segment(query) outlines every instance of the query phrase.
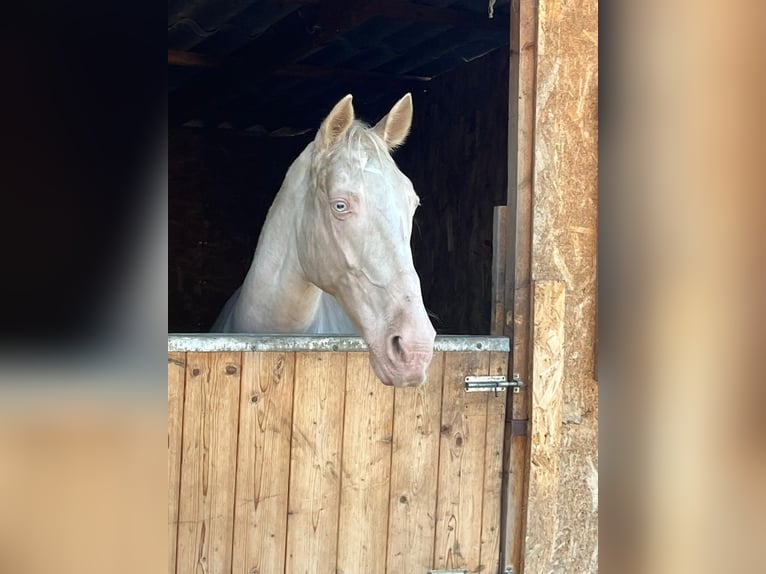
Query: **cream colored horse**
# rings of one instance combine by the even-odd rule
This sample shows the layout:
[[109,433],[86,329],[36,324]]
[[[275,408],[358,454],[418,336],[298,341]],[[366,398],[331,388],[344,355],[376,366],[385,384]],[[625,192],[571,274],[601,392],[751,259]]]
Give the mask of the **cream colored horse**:
[[412,118],[412,98],[407,93],[374,128],[355,120],[351,94],[339,101],[321,125],[316,137],[292,164],[266,218],[250,269],[241,287],[226,304],[212,331],[287,334],[361,334],[369,348],[372,367],[383,384],[402,386],[421,385],[432,357],[435,332],[423,304],[419,278],[414,268],[410,246],[413,214],[420,203],[411,182],[397,167],[389,152],[404,141],[410,129]]

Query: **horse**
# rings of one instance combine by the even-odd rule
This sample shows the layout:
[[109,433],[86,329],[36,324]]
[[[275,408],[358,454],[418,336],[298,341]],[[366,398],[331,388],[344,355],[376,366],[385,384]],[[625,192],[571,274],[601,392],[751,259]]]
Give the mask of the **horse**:
[[399,170],[390,153],[403,143],[409,133],[413,114],[412,96],[408,92],[373,128],[356,118],[350,93],[340,100],[322,122],[315,137],[292,164],[270,208],[260,234],[252,263],[242,284],[225,305],[211,331],[224,333],[361,335],[369,348],[371,368],[383,384],[402,387],[423,385],[431,361],[436,333],[424,306],[419,278],[414,267],[410,243],[414,214],[420,202],[410,179]]

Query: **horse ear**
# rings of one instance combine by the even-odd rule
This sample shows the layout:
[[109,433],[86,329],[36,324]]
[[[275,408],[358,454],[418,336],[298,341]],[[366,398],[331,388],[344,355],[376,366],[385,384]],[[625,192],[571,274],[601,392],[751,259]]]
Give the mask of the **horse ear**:
[[376,124],[373,130],[385,143],[388,148],[392,149],[402,144],[409,133],[412,121],[413,111],[413,107],[411,94],[407,92],[392,108],[389,113]]
[[348,129],[351,125],[354,119],[354,110],[352,104],[352,95],[348,94],[337,103],[329,114],[322,123],[316,137],[316,144],[319,149],[326,149],[333,145]]

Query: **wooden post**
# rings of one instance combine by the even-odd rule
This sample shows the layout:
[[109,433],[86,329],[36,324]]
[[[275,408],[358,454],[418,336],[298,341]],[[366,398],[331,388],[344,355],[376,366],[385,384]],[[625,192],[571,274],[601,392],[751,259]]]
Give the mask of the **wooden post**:
[[507,206],[495,206],[493,214],[493,245],[492,268],[492,307],[490,335],[500,335],[504,334],[505,320],[506,264],[507,238]]
[[[530,450],[525,543],[521,572],[560,572],[596,573],[598,567],[598,385],[593,378],[596,335],[598,187],[598,0],[567,2],[538,0],[534,42],[536,46],[534,83],[535,93],[532,203],[533,213],[531,281],[537,286],[535,293],[532,359],[531,386],[532,413],[528,411],[530,423]],[[557,314],[564,312],[558,289],[546,283],[553,280],[566,284],[566,314],[561,320],[564,326],[545,325],[545,321],[560,322]],[[560,338],[562,328],[566,341]]]
[[[508,192],[505,315],[505,334],[512,339],[512,372],[518,374],[522,380],[528,381],[530,372],[530,283],[532,272],[532,239],[533,217],[532,206],[534,163],[534,133],[535,121],[537,0],[511,0],[511,51],[509,81]],[[528,416],[527,389],[522,388],[521,393],[508,395],[509,404],[506,410],[506,430],[504,452],[503,508],[501,562],[504,568],[512,567],[514,572],[521,572],[522,564],[526,510],[526,470],[528,466],[528,449],[526,431]]]

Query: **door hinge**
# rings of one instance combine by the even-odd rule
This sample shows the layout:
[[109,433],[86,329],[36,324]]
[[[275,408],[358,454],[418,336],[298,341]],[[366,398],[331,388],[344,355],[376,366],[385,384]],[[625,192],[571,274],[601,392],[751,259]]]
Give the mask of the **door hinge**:
[[517,373],[514,373],[513,379],[508,381],[506,377],[501,375],[497,376],[466,376],[464,380],[465,392],[489,391],[496,392],[512,388],[514,393],[518,394],[524,384]]

